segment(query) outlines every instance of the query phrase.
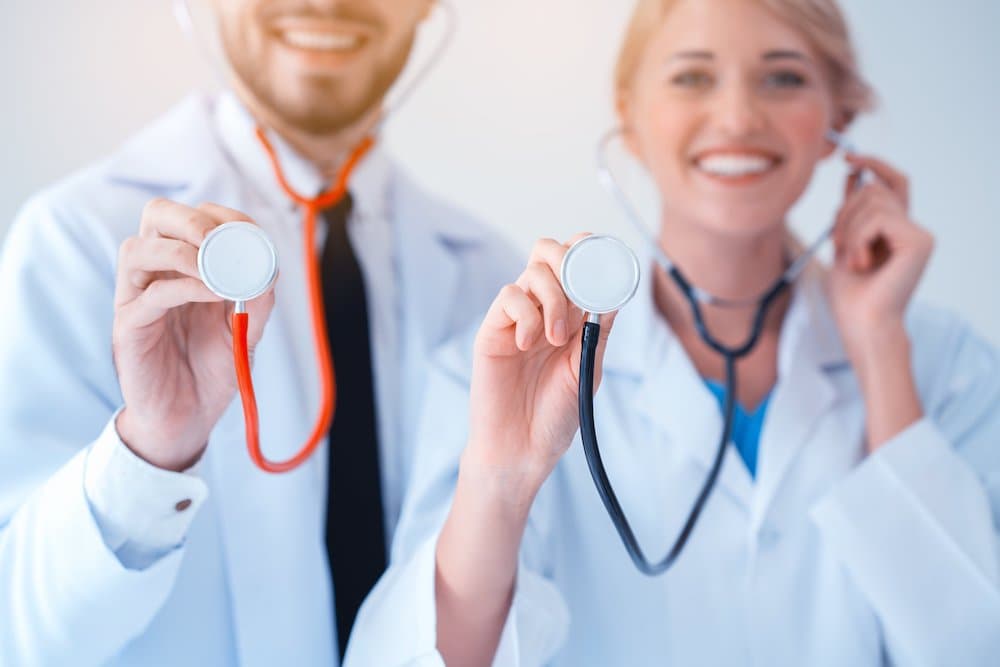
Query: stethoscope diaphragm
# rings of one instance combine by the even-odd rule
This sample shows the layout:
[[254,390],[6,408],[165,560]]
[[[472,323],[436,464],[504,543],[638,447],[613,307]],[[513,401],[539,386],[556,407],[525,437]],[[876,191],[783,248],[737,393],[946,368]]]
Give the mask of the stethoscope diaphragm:
[[211,231],[203,241],[199,249],[197,260],[199,273],[203,282],[214,293],[227,300],[239,303],[249,301],[265,293],[274,283],[278,270],[278,256],[274,245],[264,231],[258,226],[248,222],[237,221],[223,224]]
[[633,250],[618,238],[606,235],[590,235],[574,243],[565,254],[560,269],[560,280],[568,298],[585,312],[598,315],[619,310],[635,295],[640,281],[640,264]]

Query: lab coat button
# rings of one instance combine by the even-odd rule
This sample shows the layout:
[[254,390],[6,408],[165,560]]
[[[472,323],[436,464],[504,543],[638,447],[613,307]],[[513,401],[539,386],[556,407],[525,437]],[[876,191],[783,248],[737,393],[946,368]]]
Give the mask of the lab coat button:
[[765,527],[758,532],[758,545],[763,548],[770,548],[776,545],[780,538],[780,533],[775,528]]
[[190,499],[184,499],[176,503],[175,508],[176,512],[182,512],[186,510],[191,506],[192,502]]

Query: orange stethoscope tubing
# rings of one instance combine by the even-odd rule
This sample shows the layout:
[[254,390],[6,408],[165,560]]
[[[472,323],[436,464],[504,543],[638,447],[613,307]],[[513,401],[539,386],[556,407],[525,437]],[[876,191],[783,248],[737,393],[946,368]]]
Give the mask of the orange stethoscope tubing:
[[258,127],[255,134],[266,152],[281,188],[289,198],[304,209],[304,252],[312,325],[313,339],[321,386],[319,409],[313,429],[306,442],[295,455],[284,461],[271,461],[264,456],[260,446],[258,413],[251,372],[247,335],[249,324],[248,315],[238,303],[232,318],[234,364],[243,408],[247,446],[251,460],[261,469],[270,473],[282,473],[290,471],[304,463],[314,452],[329,430],[334,416],[337,391],[334,365],[329,346],[321,281],[320,260],[316,255],[315,232],[317,220],[322,211],[339,203],[345,196],[349,179],[357,166],[375,144],[371,135],[362,140],[349,156],[331,187],[315,198],[307,198],[296,192],[286,181],[275,151],[262,128]]

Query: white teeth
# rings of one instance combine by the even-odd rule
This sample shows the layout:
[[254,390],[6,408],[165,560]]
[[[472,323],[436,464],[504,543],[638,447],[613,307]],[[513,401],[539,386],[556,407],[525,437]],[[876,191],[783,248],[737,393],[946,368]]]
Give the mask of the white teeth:
[[752,174],[761,173],[768,170],[775,164],[775,160],[767,157],[742,154],[715,154],[697,160],[697,166],[704,171],[716,175],[735,177]]
[[281,33],[283,41],[292,46],[298,48],[329,51],[349,51],[358,47],[362,41],[359,36],[342,33],[320,32],[296,30],[288,30]]

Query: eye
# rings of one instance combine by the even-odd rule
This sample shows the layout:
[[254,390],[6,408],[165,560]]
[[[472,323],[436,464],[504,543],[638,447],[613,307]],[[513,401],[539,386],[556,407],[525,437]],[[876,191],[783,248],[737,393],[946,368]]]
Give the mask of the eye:
[[795,71],[787,70],[783,70],[770,73],[766,75],[764,83],[766,87],[782,89],[791,88],[798,88],[803,86],[807,83],[805,77]]
[[670,81],[673,85],[686,88],[703,88],[711,86],[713,82],[712,78],[708,73],[703,71],[692,70],[681,72],[671,77]]

